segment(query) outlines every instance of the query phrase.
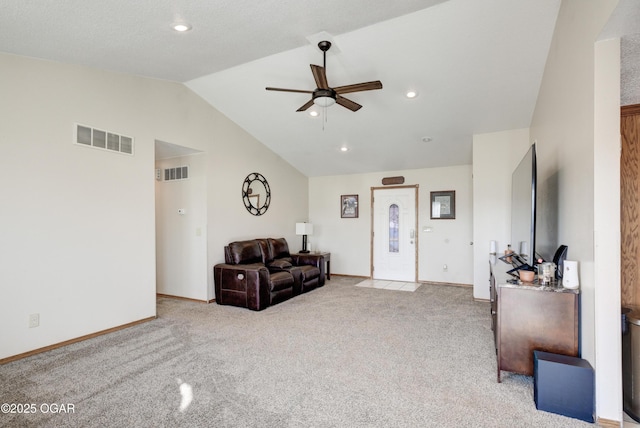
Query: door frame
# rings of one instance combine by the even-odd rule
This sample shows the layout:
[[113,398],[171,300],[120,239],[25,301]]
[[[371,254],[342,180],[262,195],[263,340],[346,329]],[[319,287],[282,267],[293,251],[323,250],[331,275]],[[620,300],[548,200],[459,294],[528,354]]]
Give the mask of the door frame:
[[374,217],[375,213],[374,204],[374,192],[377,190],[387,190],[403,188],[414,188],[415,194],[415,221],[414,230],[416,231],[415,236],[415,241],[414,249],[415,253],[414,274],[414,282],[418,282],[418,271],[419,249],[418,215],[419,213],[419,184],[413,185],[386,186],[382,187],[371,187],[370,196],[371,209],[370,234],[370,279],[374,278],[373,271],[374,273]]

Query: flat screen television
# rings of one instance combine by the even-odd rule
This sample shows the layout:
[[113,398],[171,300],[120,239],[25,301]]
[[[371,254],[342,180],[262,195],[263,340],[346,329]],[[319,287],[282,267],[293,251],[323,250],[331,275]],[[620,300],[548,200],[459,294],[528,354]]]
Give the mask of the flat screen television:
[[512,177],[511,222],[511,234],[512,250],[519,255],[520,261],[533,268],[535,264],[536,207],[537,166],[536,159],[536,145],[534,143],[513,172]]

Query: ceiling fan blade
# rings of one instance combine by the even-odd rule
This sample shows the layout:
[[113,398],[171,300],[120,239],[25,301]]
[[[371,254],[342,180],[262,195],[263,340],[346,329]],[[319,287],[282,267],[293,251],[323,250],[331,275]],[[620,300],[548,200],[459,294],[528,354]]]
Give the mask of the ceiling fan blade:
[[271,91],[281,91],[286,92],[305,93],[313,93],[313,91],[309,90],[305,90],[289,89],[281,88],[267,87],[264,89]]
[[329,89],[329,88],[326,76],[325,68],[317,65],[311,64],[311,69],[318,89]]
[[383,87],[382,83],[378,80],[379,81],[374,81],[355,84],[349,85],[333,88],[336,93],[341,94],[354,92],[374,90],[382,89]]
[[311,99],[297,110],[295,111],[300,112],[305,111],[309,108],[314,104],[313,99]]
[[346,98],[339,95],[337,95],[336,99],[336,103],[340,105],[349,109],[354,112],[360,109],[362,106]]

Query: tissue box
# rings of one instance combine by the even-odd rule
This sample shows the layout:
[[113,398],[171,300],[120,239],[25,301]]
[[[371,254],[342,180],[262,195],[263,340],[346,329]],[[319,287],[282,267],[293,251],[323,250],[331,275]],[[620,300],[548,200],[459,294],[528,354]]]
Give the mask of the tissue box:
[[592,367],[587,361],[580,358],[534,350],[534,399],[537,409],[579,419],[593,423],[595,407],[594,372]]

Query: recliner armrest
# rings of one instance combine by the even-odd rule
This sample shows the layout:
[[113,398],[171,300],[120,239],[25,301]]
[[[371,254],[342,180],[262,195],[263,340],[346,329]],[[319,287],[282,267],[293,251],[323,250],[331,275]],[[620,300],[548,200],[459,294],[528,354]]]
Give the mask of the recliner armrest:
[[225,263],[214,265],[214,276],[215,296],[217,304],[229,304],[239,306],[243,306],[253,310],[261,310],[267,307],[270,301],[269,296],[269,270],[262,264],[255,264],[235,265]]
[[324,256],[316,254],[296,254],[291,256],[295,265],[311,265],[315,266],[319,268],[324,265]]
[[292,258],[294,266],[300,266],[309,265],[317,267],[320,271],[320,285],[324,285],[325,271],[325,260],[323,255],[317,254],[313,254],[310,253],[306,254],[298,254],[292,255]]

